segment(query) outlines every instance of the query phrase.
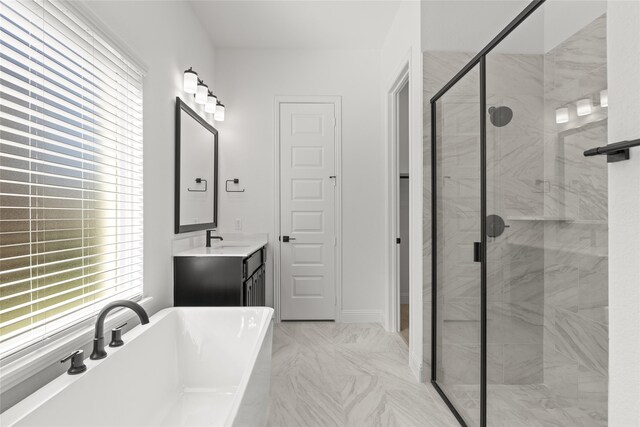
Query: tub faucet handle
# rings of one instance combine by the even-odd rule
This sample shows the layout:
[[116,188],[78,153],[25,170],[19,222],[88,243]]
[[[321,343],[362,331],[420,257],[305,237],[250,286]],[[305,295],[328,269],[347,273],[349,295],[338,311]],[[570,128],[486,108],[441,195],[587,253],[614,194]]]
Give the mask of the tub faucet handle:
[[84,359],[84,350],[78,350],[64,357],[60,362],[64,363],[70,359],[71,359],[71,365],[67,372],[68,374],[73,375],[79,374],[87,370],[87,368],[83,361]]
[[113,329],[112,330],[111,341],[109,345],[109,347],[118,347],[124,345],[124,343],[122,339],[122,328],[128,324],[126,323],[125,323]]

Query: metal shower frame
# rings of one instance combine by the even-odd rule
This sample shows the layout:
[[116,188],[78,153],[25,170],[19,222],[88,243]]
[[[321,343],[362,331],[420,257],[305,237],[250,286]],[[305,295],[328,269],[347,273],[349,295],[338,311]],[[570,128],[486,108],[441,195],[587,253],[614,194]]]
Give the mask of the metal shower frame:
[[479,258],[481,265],[481,316],[480,393],[480,427],[487,427],[487,262],[486,257],[487,249],[486,219],[487,213],[486,136],[486,56],[512,32],[542,5],[547,0],[534,0],[515,18],[488,44],[476,55],[447,83],[431,98],[431,181],[432,193],[431,197],[432,219],[432,328],[431,381],[433,385],[462,426],[467,427],[466,423],[444,391],[437,383],[437,232],[437,213],[436,138],[437,134],[436,123],[436,102],[451,88],[479,64],[480,82],[480,167],[481,191],[480,195],[481,209],[481,237]]

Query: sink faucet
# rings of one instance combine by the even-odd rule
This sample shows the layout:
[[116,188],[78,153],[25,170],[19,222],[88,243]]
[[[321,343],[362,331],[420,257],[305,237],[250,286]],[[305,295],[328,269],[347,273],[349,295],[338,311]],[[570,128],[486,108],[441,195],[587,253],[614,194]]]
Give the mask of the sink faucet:
[[221,241],[225,240],[220,236],[213,236],[212,234],[214,230],[207,230],[206,233],[206,247],[211,247],[211,240],[215,239],[219,239]]
[[133,301],[125,300],[117,300],[106,305],[99,313],[95,326],[95,336],[93,342],[93,350],[90,356],[92,360],[105,358],[107,354],[105,350],[104,339],[104,323],[108,313],[114,308],[123,307],[129,308],[135,312],[138,316],[140,318],[141,324],[149,324],[149,318],[143,307]]

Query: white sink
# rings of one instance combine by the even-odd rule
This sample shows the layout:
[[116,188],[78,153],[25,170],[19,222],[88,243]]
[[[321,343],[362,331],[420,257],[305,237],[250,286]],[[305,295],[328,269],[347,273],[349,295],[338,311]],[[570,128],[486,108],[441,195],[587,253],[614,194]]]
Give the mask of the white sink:
[[191,249],[176,253],[174,256],[181,257],[196,257],[207,256],[211,257],[232,256],[238,256],[247,257],[262,247],[267,245],[267,238],[261,239],[244,240],[213,242],[211,247],[200,247]]

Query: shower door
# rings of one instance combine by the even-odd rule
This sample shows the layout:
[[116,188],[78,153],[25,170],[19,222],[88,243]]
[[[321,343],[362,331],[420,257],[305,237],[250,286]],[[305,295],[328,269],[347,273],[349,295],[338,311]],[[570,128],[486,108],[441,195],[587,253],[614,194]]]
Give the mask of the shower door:
[[[533,3],[431,99],[433,257],[432,382],[463,426],[607,426],[608,339],[608,258],[607,163],[603,158],[583,156],[586,149],[607,145],[607,58],[605,2],[567,2],[551,0]],[[438,52],[441,63],[456,58],[457,53]]]
[[476,425],[480,417],[481,353],[481,329],[480,314],[481,292],[481,265],[473,253],[481,239],[481,204],[480,87],[480,66],[476,66],[434,103],[434,110],[437,131],[433,143],[435,166],[435,179],[437,215],[435,219],[438,226],[436,235],[437,255],[434,264],[437,277],[435,293],[435,310],[438,314],[434,323],[440,332],[436,336],[435,372],[436,385],[440,391],[458,411],[456,415],[472,425]]

